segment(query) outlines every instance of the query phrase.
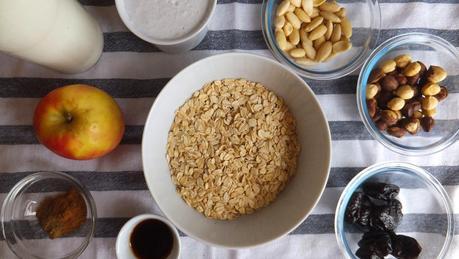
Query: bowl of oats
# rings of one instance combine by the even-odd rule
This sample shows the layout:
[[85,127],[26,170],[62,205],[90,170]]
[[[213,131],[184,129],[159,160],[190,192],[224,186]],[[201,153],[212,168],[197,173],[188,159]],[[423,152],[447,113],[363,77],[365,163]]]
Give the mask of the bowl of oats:
[[331,155],[331,141],[327,120],[315,96],[307,84],[297,75],[273,60],[255,55],[240,53],[230,53],[210,57],[196,62],[183,70],[170,80],[155,100],[145,124],[142,146],[142,155],[145,178],[151,194],[166,217],[186,235],[210,245],[231,248],[240,248],[257,246],[281,237],[295,229],[309,214],[321,196],[328,178]]

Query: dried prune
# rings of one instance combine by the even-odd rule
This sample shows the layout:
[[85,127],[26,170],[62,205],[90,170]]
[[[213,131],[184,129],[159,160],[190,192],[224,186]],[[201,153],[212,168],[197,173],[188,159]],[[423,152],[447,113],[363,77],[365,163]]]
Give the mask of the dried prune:
[[365,231],[369,231],[369,226],[371,214],[372,209],[371,204],[368,198],[364,193],[360,192],[356,192],[352,196],[348,205],[346,209],[345,216],[345,221],[351,224],[356,224],[361,230]]
[[372,212],[370,223],[370,227],[374,229],[387,230],[385,231],[394,230],[398,226],[403,216],[402,209],[402,204],[398,200],[394,199],[389,202],[387,206],[379,206],[375,208]]
[[396,235],[392,240],[392,244],[393,248],[392,255],[397,258],[402,259],[413,259],[418,257],[422,250],[422,249],[418,242],[413,238],[408,236],[400,235]]
[[387,232],[383,231],[374,231],[374,230],[364,234],[358,244],[360,248],[357,250],[356,255],[360,258],[381,258],[393,252],[392,245],[392,241],[390,236]]
[[379,199],[388,201],[394,199],[398,196],[400,189],[398,186],[392,184],[376,182],[368,182],[370,183],[365,183],[363,186],[363,190],[365,194],[376,199]]

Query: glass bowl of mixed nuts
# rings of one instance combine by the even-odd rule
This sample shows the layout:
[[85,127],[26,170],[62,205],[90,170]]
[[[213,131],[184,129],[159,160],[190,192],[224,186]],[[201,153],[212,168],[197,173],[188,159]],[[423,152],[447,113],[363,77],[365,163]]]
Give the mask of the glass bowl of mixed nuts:
[[375,47],[378,39],[381,21],[380,10],[378,0],[360,0],[349,2],[318,0],[264,0],[262,7],[262,27],[264,39],[276,59],[289,67],[302,76],[313,79],[322,80],[328,80],[342,77],[356,70],[364,61]]
[[455,47],[445,40],[437,36],[423,33],[408,33],[391,38],[382,44],[372,53],[363,66],[358,80],[357,91],[357,100],[360,116],[366,128],[375,139],[391,150],[404,155],[426,155],[441,151],[455,142],[459,133],[459,97],[456,93],[459,86],[459,78],[457,74],[459,70],[459,54]]
[[388,162],[371,166],[358,173],[349,183],[343,191],[337,205],[335,216],[335,232],[341,251],[349,258],[449,258],[448,254],[454,233],[454,217],[450,200],[447,193],[438,180],[431,174],[425,170],[412,164],[396,162]]

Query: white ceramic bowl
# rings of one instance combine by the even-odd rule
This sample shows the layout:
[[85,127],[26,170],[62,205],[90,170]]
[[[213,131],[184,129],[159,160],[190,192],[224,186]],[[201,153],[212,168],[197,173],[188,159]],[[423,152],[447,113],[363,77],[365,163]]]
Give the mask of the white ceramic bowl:
[[[313,93],[307,84],[293,72],[273,60],[255,55],[239,53],[229,53],[210,57],[199,61],[186,68],[169,81],[156,99],[149,114],[144,130],[142,146],[142,154],[145,178],[152,195],[165,215],[184,233],[207,244],[230,248],[238,248],[256,246],[273,240],[287,234],[295,228],[306,218],[320,198],[328,178],[331,155],[331,139],[327,121]],[[167,136],[176,111],[194,92],[202,88],[205,83],[224,78],[242,78],[261,83],[284,99],[297,121],[297,131],[302,150],[300,154],[298,168],[295,176],[272,204],[250,215],[243,216],[231,221],[210,220],[186,204],[178,194],[171,180],[166,154]]]
[[207,33],[208,29],[207,27],[209,22],[215,11],[217,3],[217,0],[209,0],[209,3],[205,18],[201,22],[195,29],[184,36],[179,38],[170,40],[166,40],[156,39],[149,36],[141,30],[134,25],[129,16],[126,10],[125,1],[129,0],[115,0],[116,7],[119,14],[123,22],[130,31],[143,40],[153,44],[161,50],[165,52],[172,53],[181,53],[189,50],[197,46],[204,38]]
[[147,219],[155,219],[161,221],[167,225],[171,230],[173,234],[174,238],[174,242],[172,250],[170,254],[166,259],[178,259],[179,257],[181,244],[179,234],[175,227],[166,219],[162,217],[156,215],[150,214],[142,214],[132,218],[124,224],[119,233],[117,237],[116,244],[116,254],[118,259],[137,259],[132,250],[130,246],[130,237],[132,232],[137,225],[141,222]]

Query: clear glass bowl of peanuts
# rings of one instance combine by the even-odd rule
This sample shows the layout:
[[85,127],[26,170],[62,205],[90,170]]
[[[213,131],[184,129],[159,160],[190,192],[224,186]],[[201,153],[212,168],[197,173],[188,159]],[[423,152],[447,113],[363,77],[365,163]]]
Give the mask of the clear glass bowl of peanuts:
[[373,51],[364,64],[359,76],[356,95],[360,116],[370,135],[384,146],[389,149],[403,155],[428,155],[441,151],[455,143],[459,134],[459,97],[456,93],[459,86],[459,53],[454,46],[442,38],[431,34],[414,32],[396,36],[386,41]]
[[328,80],[340,78],[351,73],[361,66],[370,53],[376,46],[378,40],[381,22],[381,16],[378,0],[337,1],[325,0],[264,0],[262,7],[262,27],[264,39],[275,58],[292,69],[301,76],[312,79],[321,80]]

